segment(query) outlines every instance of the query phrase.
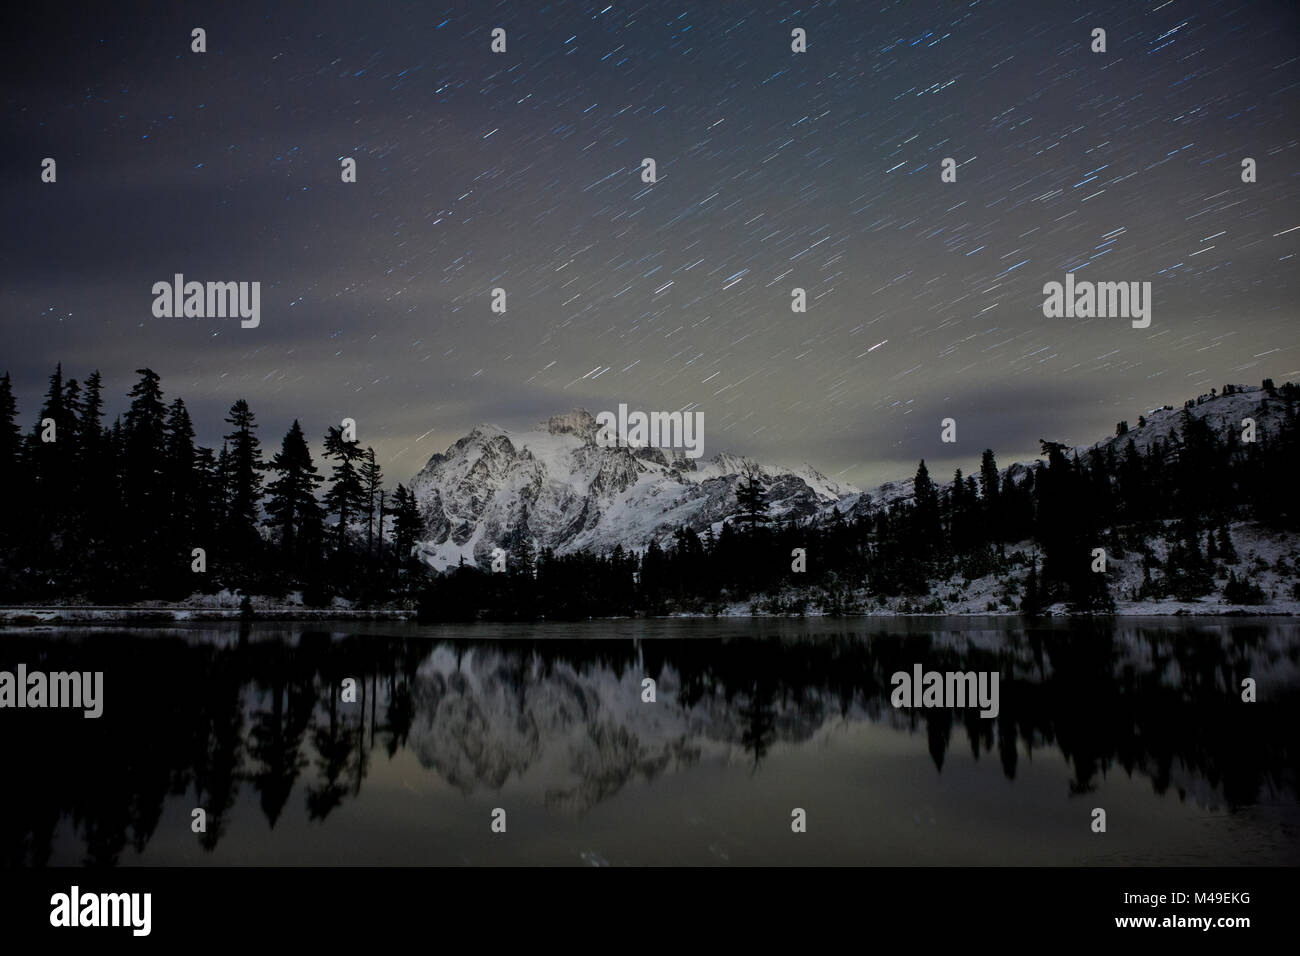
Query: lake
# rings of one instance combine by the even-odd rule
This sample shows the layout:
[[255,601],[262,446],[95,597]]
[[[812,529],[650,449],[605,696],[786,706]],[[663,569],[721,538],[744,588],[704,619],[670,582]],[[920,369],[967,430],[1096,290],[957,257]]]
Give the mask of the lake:
[[[1300,863],[1297,730],[1300,726],[1300,629],[1292,619],[1019,620],[986,618],[652,619],[530,625],[271,624],[0,631],[0,670],[103,671],[103,716],[86,720],[78,710],[0,709],[7,784],[0,791],[0,858],[6,865],[551,864],[596,865],[1247,865]],[[925,670],[996,672],[1001,696],[996,718],[980,718],[977,708],[894,708],[891,674]],[[1244,678],[1256,681],[1256,703],[1241,700]],[[642,700],[646,677],[655,680],[655,702]],[[1106,832],[1094,832],[1095,809],[1105,810]],[[806,832],[792,832],[800,809]]]

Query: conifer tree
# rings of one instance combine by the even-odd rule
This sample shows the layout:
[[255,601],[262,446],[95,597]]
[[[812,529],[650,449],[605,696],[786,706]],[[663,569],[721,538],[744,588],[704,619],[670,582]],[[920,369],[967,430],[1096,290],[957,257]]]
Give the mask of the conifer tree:
[[141,378],[127,395],[132,400],[125,416],[122,429],[123,479],[129,510],[134,511],[136,518],[161,526],[161,492],[163,468],[166,410],[163,403],[159,376],[149,368],[136,370]]
[[113,517],[106,533],[118,549],[124,563],[119,570],[128,587],[147,587],[167,561],[161,541],[168,519],[163,483],[164,467],[166,409],[163,402],[159,376],[149,368],[135,370],[141,377],[128,394],[131,401],[122,423],[120,439],[120,488],[123,506]]
[[112,507],[114,488],[113,464],[108,436],[103,425],[102,377],[97,369],[86,378],[76,412],[78,421],[79,453],[73,480],[74,493],[84,531],[87,561],[98,565],[98,549],[104,542],[109,513]]
[[1227,564],[1236,564],[1239,559],[1231,538],[1227,523],[1225,522],[1219,525],[1217,548],[1218,554]]
[[[17,419],[17,406],[11,383],[10,375],[6,372],[0,379],[0,500],[7,502],[19,501],[23,486],[22,434]],[[0,521],[0,541],[17,533],[17,519],[13,522]]]
[[[378,465],[373,447],[367,447],[366,452],[361,458],[358,474],[364,493],[367,533],[367,558],[370,559],[373,553],[373,543],[376,515],[382,484],[382,471]],[[382,515],[378,516],[380,536],[382,536]]]
[[272,459],[268,468],[278,476],[267,485],[267,517],[264,523],[277,530],[281,552],[290,569],[299,570],[309,549],[318,546],[322,520],[321,508],[316,498],[316,487],[324,480],[317,472],[299,422],[296,418],[283,440],[281,450]]
[[21,429],[18,423],[18,410],[9,373],[0,378],[0,500],[6,503],[6,516],[0,519],[0,600],[24,599],[30,584],[28,569],[31,563],[25,560],[26,545],[34,539],[30,529],[35,516],[31,509],[15,507],[15,503],[33,500],[28,482],[28,471]]
[[68,442],[65,453],[69,462],[79,461],[81,456],[82,444],[81,424],[79,414],[82,401],[82,388],[79,382],[74,378],[70,378],[65,383],[63,404]]
[[217,494],[214,499],[216,523],[218,528],[224,527],[230,508],[229,491],[232,485],[232,460],[229,450],[229,441],[223,440],[222,447],[217,456],[215,474],[217,482]]
[[399,566],[405,566],[411,559],[411,552],[423,532],[422,522],[414,496],[405,486],[399,483],[394,493],[392,506],[390,513],[394,516],[393,528],[394,540]]
[[97,369],[88,376],[82,393],[80,407],[76,410],[80,420],[80,428],[83,438],[83,449],[88,459],[99,450],[96,446],[102,444],[104,431],[102,422],[103,416],[102,377]]
[[947,492],[949,511],[949,540],[952,551],[958,553],[964,550],[966,542],[966,515],[968,504],[965,498],[966,491],[964,478],[960,468],[955,470],[951,490]]
[[327,431],[324,442],[325,455],[335,460],[325,501],[330,512],[337,516],[337,526],[336,553],[343,553],[346,543],[346,532],[349,521],[365,507],[365,489],[355,463],[362,457],[358,442],[344,440],[340,427],[330,426]]
[[980,494],[985,504],[986,510],[992,510],[999,491],[999,475],[995,456],[992,449],[985,449],[981,456],[980,475]]
[[769,508],[759,469],[750,463],[745,469],[736,487],[736,495],[740,513],[749,526],[750,533],[754,532],[759,524],[765,524],[768,519]]
[[198,477],[195,466],[194,428],[183,399],[177,398],[169,405],[164,442],[163,489],[166,496],[168,517],[166,548],[171,561],[168,566],[179,575],[189,575],[187,553],[194,545],[195,518],[198,507]]
[[260,441],[253,432],[257,427],[254,415],[245,400],[240,399],[233,404],[225,421],[233,428],[225,437],[228,444],[226,511],[223,523],[225,554],[240,585],[249,585],[260,564],[262,540],[258,532],[265,466],[261,458]]
[[1021,604],[1021,612],[1027,616],[1036,616],[1041,610],[1041,599],[1039,591],[1037,575],[1037,562],[1035,558],[1031,564],[1030,572],[1026,580],[1025,589]]
[[218,541],[218,533],[222,520],[222,484],[219,477],[217,460],[212,448],[201,447],[196,449],[194,462],[195,474],[195,509],[193,519],[193,540],[190,547],[201,547],[210,552]]
[[233,430],[225,436],[229,446],[230,511],[226,522],[240,533],[255,533],[258,508],[262,494],[264,466],[261,459],[260,441],[253,432],[256,427],[255,417],[245,400],[240,399],[233,404],[225,421]]
[[928,550],[938,550],[941,545],[940,510],[938,490],[930,476],[923,458],[919,464],[914,479],[914,492],[915,510],[913,516],[916,529]]
[[[42,527],[45,533],[56,534],[62,530],[61,523],[67,500],[66,488],[72,460],[71,450],[74,442],[75,422],[67,405],[61,363],[57,363],[55,372],[51,374],[45,399],[28,440],[28,461],[37,494],[41,502]],[[52,423],[54,441],[45,441]]]

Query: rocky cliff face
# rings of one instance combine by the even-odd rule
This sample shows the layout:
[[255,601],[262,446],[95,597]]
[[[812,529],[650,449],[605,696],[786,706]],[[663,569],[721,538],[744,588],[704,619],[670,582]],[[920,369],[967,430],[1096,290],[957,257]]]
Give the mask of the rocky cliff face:
[[461,559],[486,565],[494,547],[508,548],[523,535],[538,548],[553,548],[558,554],[581,550],[644,549],[653,539],[665,544],[683,524],[702,534],[738,514],[735,490],[745,468],[752,464],[760,470],[774,519],[805,519],[819,514],[856,489],[833,482],[806,465],[796,468],[760,465],[734,455],[719,455],[703,464],[658,448],[607,448],[596,445],[598,427],[592,414],[580,409],[554,417],[529,432],[513,432],[494,426],[479,426],[440,455],[434,455],[410,483],[427,526],[421,550],[425,560],[439,569],[454,565]]
[[[808,465],[789,467],[765,465],[724,452],[702,463],[656,448],[607,448],[596,445],[597,424],[590,412],[578,409],[550,419],[529,432],[511,432],[495,426],[478,426],[442,454],[434,455],[410,483],[427,526],[420,553],[439,570],[464,560],[486,566],[495,547],[508,550],[520,537],[561,554],[585,549],[604,554],[620,545],[626,550],[642,550],[653,540],[667,546],[676,528],[686,526],[701,534],[739,516],[736,489],[747,467],[759,469],[774,520],[824,520],[836,509],[849,520],[910,501],[914,494],[911,477],[886,483],[868,493],[827,478]],[[1255,418],[1261,441],[1277,433],[1283,402],[1269,399],[1263,389],[1239,387],[1232,395],[1206,396],[1189,410],[1194,417],[1206,419],[1217,432],[1240,430],[1243,417]],[[1133,416],[1128,433],[1074,449],[1083,458],[1093,449],[1123,453],[1130,441],[1144,454],[1159,439],[1166,454],[1176,455],[1183,407],[1167,406],[1147,412],[1142,427]],[[1017,481],[1042,461],[1014,463],[1008,469]],[[941,475],[931,474],[941,489],[948,484]]]

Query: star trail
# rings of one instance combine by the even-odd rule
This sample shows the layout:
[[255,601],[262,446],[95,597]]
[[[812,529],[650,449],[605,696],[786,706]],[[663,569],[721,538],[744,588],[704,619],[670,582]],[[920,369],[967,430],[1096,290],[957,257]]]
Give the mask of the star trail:
[[[4,298],[0,369],[11,372],[25,420],[33,413],[55,361],[78,378],[99,367],[119,413],[135,369],[148,365],[191,406],[202,443],[217,443],[225,408],[246,397],[270,442],[297,416],[312,436],[348,415],[397,481],[480,421],[524,426],[576,406],[702,411],[708,448],[797,463],[864,485],[908,475],[922,456],[940,473],[994,447],[1003,462],[1036,455],[1039,438],[1090,442],[1145,410],[1232,383],[1300,377],[1293,280],[1300,231],[1299,8],[1287,2],[908,2],[317,4],[286,9],[128,10],[29,20],[5,69]],[[150,286],[173,276],[261,282],[261,323],[153,316]],[[1043,287],[1069,273],[1081,280],[1152,283],[1153,322],[1141,330],[1118,318],[1044,318]],[[958,444],[939,445],[939,420],[958,420]],[[42,158],[58,160],[57,183],[40,182]],[[191,28],[207,30],[207,53],[190,52]],[[356,159],[356,183],[340,182],[340,161]],[[791,52],[792,29],[807,31],[807,53]],[[807,312],[791,313],[793,288],[806,289]],[[506,53],[490,52],[491,30],[507,33]],[[489,308],[496,287],[509,294],[504,315]],[[1093,29],[1106,30],[1107,52],[1090,50]],[[642,181],[642,159],[655,159],[657,181]],[[1242,182],[1243,159],[1257,163],[1257,181]],[[941,181],[942,162],[951,158],[957,181]]]

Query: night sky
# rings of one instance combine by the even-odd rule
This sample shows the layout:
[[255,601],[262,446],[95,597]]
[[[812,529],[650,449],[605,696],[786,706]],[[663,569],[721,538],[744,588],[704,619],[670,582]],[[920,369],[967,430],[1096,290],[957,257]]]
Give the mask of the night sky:
[[[317,0],[291,4],[101,4],[85,14],[41,4],[5,29],[3,109],[0,370],[13,374],[24,428],[30,428],[55,361],[78,380],[100,368],[114,415],[143,365],[159,372],[167,398],[186,398],[202,443],[219,447],[225,411],[237,397],[250,401],[269,452],[296,416],[314,439],[347,415],[393,481],[406,480],[429,458],[481,421],[519,428],[573,408],[703,411],[705,457],[726,450],[818,469],[861,486],[910,475],[921,456],[944,476],[992,446],[1003,464],[1037,454],[1038,438],[1090,443],[1144,410],[1233,383],[1300,378],[1294,275],[1300,238],[1300,4],[1285,2],[819,2],[347,4]],[[242,330],[237,319],[154,318],[151,286],[180,272],[189,280],[261,281],[261,327]],[[1153,320],[1044,318],[1042,286],[1070,271],[1080,280],[1152,282]],[[941,417],[958,421],[958,444],[939,444]],[[340,158],[357,159],[357,183],[341,183]],[[808,313],[790,312],[793,287],[807,289]],[[191,28],[207,30],[207,53],[191,53]],[[491,288],[506,289],[508,313],[491,312]],[[1106,29],[1108,53],[1090,52],[1092,29]],[[957,183],[940,182],[942,158],[958,162]],[[792,28],[807,30],[807,53],[791,53]],[[655,158],[659,182],[641,182],[642,158]],[[57,183],[39,180],[45,156],[57,160]],[[492,54],[490,32],[507,30],[507,53]],[[1257,160],[1257,183],[1241,182],[1243,158]]]

